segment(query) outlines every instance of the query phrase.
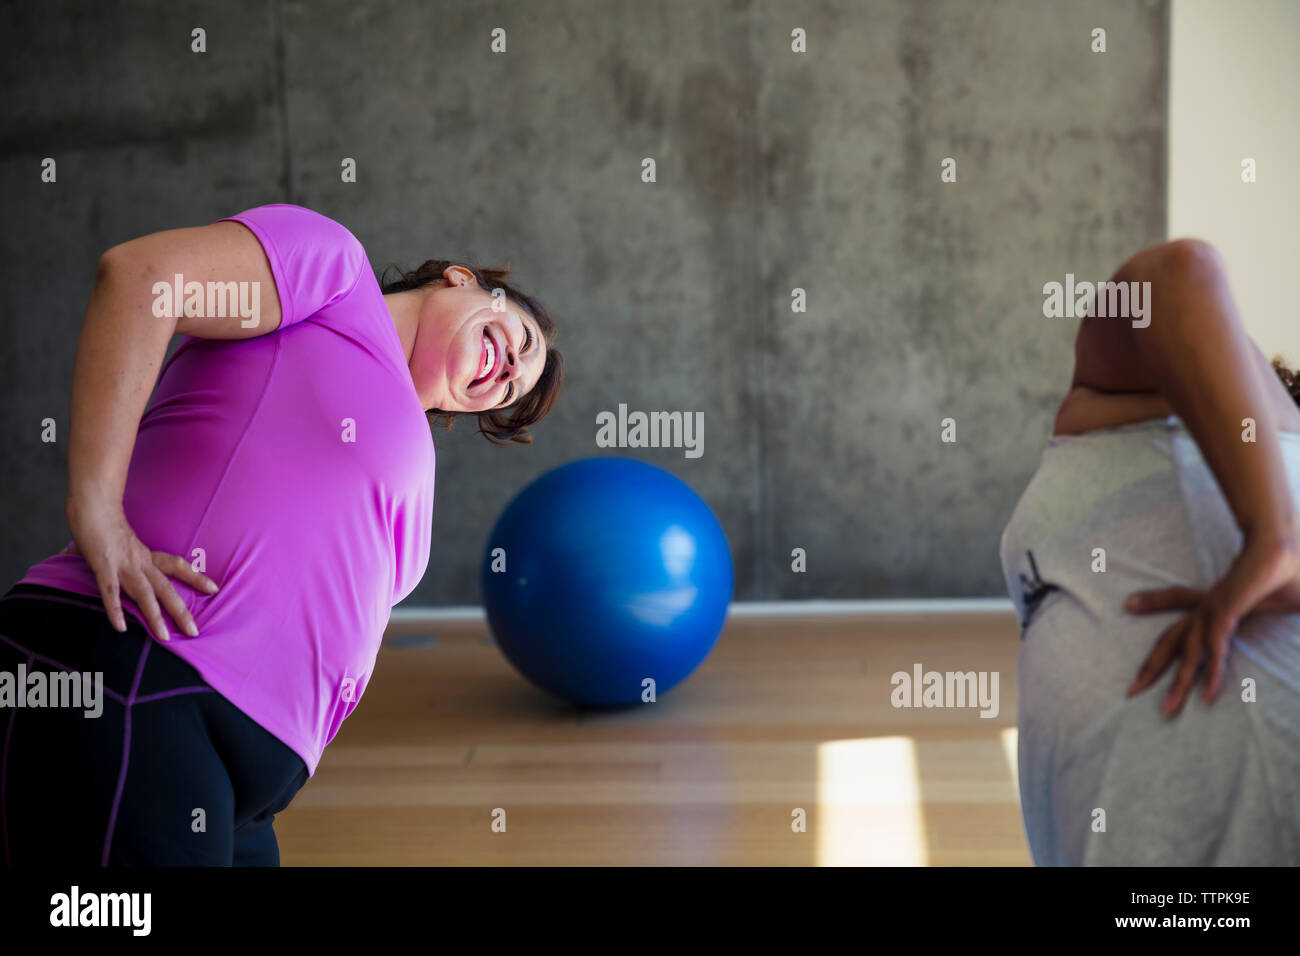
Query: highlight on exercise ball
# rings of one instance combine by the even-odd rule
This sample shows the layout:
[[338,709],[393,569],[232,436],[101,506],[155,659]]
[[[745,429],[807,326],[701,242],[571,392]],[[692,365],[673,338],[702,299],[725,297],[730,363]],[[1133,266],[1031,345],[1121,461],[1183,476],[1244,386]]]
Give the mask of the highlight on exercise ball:
[[547,472],[522,490],[505,509],[489,536],[482,572],[482,588],[489,626],[504,655],[525,678],[552,694],[580,705],[604,707],[637,703],[657,697],[685,679],[706,658],[721,632],[733,591],[733,567],[725,532],[706,503],[684,482],[660,468],[626,457],[580,459]]

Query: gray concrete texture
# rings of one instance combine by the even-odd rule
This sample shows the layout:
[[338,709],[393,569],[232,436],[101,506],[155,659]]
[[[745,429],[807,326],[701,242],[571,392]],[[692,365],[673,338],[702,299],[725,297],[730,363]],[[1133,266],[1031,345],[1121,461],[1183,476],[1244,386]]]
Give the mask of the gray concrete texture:
[[[513,265],[515,279],[557,316],[570,372],[564,400],[529,448],[491,448],[465,419],[450,433],[439,431],[434,541],[428,576],[407,604],[476,603],[479,562],[491,524],[515,492],[547,468],[595,453],[596,414],[618,408],[704,412],[705,454],[689,460],[680,449],[625,450],[685,478],[715,509],[734,548],[738,599],[998,596],[997,537],[1038,457],[1070,369],[1074,321],[1042,318],[1042,284],[1070,273],[1102,279],[1129,253],[1164,236],[1167,36],[1165,3],[884,2],[554,0],[550,2],[159,2],[7,5],[0,12],[5,117],[0,134],[4,402],[0,577],[7,584],[64,543],[65,443],[41,444],[38,422],[49,415],[65,428],[74,348],[98,253],[118,241],[280,200],[304,204],[342,221],[365,243],[375,268],[444,257]],[[57,185],[38,181],[44,156],[59,160]],[[207,54],[189,52],[190,29],[207,29]],[[357,159],[358,183],[340,182],[342,158]],[[1108,52],[1089,52],[1092,28],[1106,28]],[[791,52],[791,30],[806,29],[809,53]],[[491,30],[506,29],[507,53],[491,53]],[[944,158],[957,160],[957,183],[940,182]],[[644,157],[656,159],[657,183],[640,181]],[[939,440],[943,418],[956,419],[956,443]],[[793,288],[807,290],[807,312],[791,312]],[[807,572],[791,572],[794,547],[807,550]]]

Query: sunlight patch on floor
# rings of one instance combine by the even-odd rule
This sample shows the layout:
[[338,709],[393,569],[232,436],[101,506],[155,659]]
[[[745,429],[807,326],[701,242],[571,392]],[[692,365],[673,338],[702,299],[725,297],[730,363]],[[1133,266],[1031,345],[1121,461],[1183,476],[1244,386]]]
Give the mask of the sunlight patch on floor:
[[1009,769],[1010,776],[1015,793],[1019,795],[1018,766],[1018,731],[1015,727],[1004,729],[1000,735],[1005,758]]
[[910,736],[824,741],[817,748],[817,807],[810,823],[817,832],[816,864],[822,866],[869,865],[922,866],[928,862],[915,744]]

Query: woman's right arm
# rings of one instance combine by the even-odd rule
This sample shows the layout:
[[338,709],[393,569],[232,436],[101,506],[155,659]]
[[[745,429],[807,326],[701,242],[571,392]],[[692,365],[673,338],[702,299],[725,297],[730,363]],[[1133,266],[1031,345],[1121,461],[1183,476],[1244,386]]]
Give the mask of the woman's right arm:
[[[1232,637],[1242,617],[1294,592],[1300,569],[1300,524],[1286,472],[1278,429],[1284,416],[1295,417],[1291,401],[1241,327],[1219,255],[1203,241],[1183,240],[1144,250],[1119,269],[1115,281],[1150,282],[1150,324],[1139,328],[1120,318],[1085,318],[1076,346],[1075,384],[1101,393],[1162,397],[1184,422],[1218,482],[1243,535],[1243,548],[1223,578],[1207,591],[1174,588],[1135,597],[1127,607],[1139,613],[1184,609],[1189,612],[1164,631],[1130,689],[1130,695],[1143,691],[1177,660],[1182,659],[1162,709],[1171,716],[1182,708],[1202,662],[1208,660],[1205,695],[1208,701],[1218,694]],[[1244,419],[1255,421],[1254,440],[1244,440]]]
[[[161,613],[162,607],[186,634],[197,634],[193,618],[167,577],[174,576],[201,590],[215,591],[217,585],[179,556],[152,551],[133,534],[122,509],[126,478],[138,427],[173,333],[220,339],[248,338],[275,330],[280,322],[279,302],[269,265],[258,239],[240,223],[224,221],[205,226],[154,233],[113,247],[101,257],[78,344],[71,391],[68,488],[65,511],[76,549],[94,570],[109,619],[119,632],[126,628],[121,602],[121,591],[136,601],[154,634],[164,641],[169,635]],[[178,273],[188,282],[260,282],[261,315],[256,327],[244,328],[239,318],[160,318],[154,315],[155,282],[171,282]]]

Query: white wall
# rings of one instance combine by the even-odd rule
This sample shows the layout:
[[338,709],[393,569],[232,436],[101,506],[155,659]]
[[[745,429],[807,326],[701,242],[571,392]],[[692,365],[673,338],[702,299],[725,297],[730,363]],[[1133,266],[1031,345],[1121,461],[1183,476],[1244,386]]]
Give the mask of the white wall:
[[[1212,241],[1227,259],[1232,285],[1246,328],[1268,356],[1280,353],[1295,367],[1300,366],[1300,158],[1300,0],[1173,0],[1171,18],[1170,117],[1168,196],[1169,237],[1196,236]],[[1257,161],[1257,183],[1243,184],[1241,162],[1247,156]]]

